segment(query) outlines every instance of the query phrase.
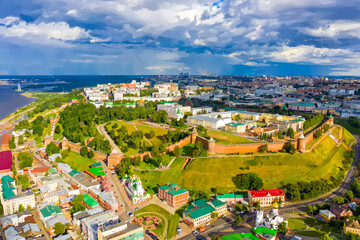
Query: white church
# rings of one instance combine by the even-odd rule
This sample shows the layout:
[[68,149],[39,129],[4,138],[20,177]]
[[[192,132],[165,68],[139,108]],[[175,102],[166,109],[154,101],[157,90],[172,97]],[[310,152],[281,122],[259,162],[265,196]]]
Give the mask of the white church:
[[265,227],[271,229],[278,229],[279,224],[283,222],[285,222],[287,226],[288,223],[287,220],[280,216],[278,212],[279,205],[275,202],[272,206],[273,207],[269,214],[266,214],[265,218],[264,216],[264,212],[260,210],[257,210],[256,215],[256,223],[255,221],[256,227]]

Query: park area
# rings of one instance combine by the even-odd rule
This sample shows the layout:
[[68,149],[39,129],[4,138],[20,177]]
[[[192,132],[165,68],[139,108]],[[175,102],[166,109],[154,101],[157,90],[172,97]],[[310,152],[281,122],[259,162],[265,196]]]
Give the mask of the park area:
[[88,157],[84,157],[77,153],[71,151],[68,156],[64,159],[63,158],[63,162],[67,164],[74,170],[80,171],[81,172],[87,170],[90,166],[91,165],[96,162],[94,159],[89,159]]
[[180,218],[180,216],[176,213],[173,215],[161,207],[155,204],[151,204],[135,212],[135,216],[141,223],[144,227],[144,229],[152,232],[162,239],[170,239],[176,236],[176,232]]
[[215,141],[217,143],[225,145],[232,145],[241,144],[254,143],[254,141],[250,140],[250,139],[233,134],[222,131],[218,131],[210,130],[206,132],[208,136],[213,138]]
[[138,171],[137,173],[141,178],[145,187],[152,193],[157,193],[157,184],[165,184],[169,182],[173,182],[186,189],[200,190],[210,192],[212,187],[221,189],[225,192],[232,192],[238,190],[233,181],[233,177],[239,174],[251,172],[255,173],[262,178],[265,188],[270,189],[278,188],[287,183],[295,183],[301,181],[308,181],[324,179],[328,179],[332,176],[337,176],[340,172],[340,168],[343,168],[344,153],[347,151],[344,145],[336,148],[336,142],[327,135],[311,152],[305,153],[296,153],[292,155],[285,153],[276,153],[264,155],[247,155],[235,156],[227,155],[219,157],[204,157],[196,158],[183,169],[181,167],[185,160],[177,157],[168,171]]
[[[157,145],[163,142],[167,134],[167,130],[163,128],[161,128],[150,126],[145,125],[137,123],[126,122],[120,121],[116,121],[111,123],[106,127],[109,129],[114,129],[115,131],[119,129],[123,126],[125,126],[129,135],[133,132],[136,131],[141,130],[144,134],[142,141],[143,142],[149,146]],[[125,156],[130,156],[138,153],[139,151],[140,150],[136,149],[129,147],[127,152],[123,152]],[[151,136],[151,131],[153,131],[154,135],[155,136]],[[123,142],[123,144],[120,148],[127,144]]]

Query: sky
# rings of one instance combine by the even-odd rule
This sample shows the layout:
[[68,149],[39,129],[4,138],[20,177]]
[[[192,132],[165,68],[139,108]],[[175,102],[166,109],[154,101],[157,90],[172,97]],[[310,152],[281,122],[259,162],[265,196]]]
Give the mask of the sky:
[[199,75],[211,74],[226,75],[271,75],[360,76],[360,0],[183,0],[10,0],[0,0],[0,75],[93,75],[178,74],[182,72]]

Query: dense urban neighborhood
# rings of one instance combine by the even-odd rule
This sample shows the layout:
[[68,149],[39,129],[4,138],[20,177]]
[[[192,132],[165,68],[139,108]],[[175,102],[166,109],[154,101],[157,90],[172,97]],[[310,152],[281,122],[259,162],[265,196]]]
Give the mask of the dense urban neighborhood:
[[71,239],[108,240],[209,239],[216,240],[335,239],[360,239],[360,179],[359,175],[360,95],[359,80],[350,78],[303,77],[299,76],[253,77],[204,75],[196,76],[183,73],[176,75],[144,76],[125,83],[111,83],[75,89],[70,92],[27,92],[37,100],[0,120],[0,240],[44,239],[65,240]]

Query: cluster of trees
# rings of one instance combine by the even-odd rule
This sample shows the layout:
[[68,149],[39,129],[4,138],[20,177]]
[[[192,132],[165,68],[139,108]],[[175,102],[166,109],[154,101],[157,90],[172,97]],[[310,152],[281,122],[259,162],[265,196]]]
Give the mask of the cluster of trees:
[[273,140],[273,134],[271,134],[261,133],[260,136],[260,140],[267,141],[268,141],[272,142]]
[[33,158],[30,153],[26,152],[20,152],[17,157],[19,165],[19,168],[22,169],[26,168],[27,167],[31,167],[33,162]]
[[15,141],[15,137],[12,137],[9,141],[9,148],[11,149],[15,149],[16,147]]
[[173,120],[172,118],[171,124],[172,126],[179,127],[183,127],[185,126],[185,122],[184,118],[182,118],[179,120],[178,120],[174,118]]
[[70,213],[73,215],[75,213],[80,211],[84,211],[85,209],[85,207],[83,203],[83,195],[81,194],[79,195],[78,195],[71,201],[72,209],[70,209]]
[[60,148],[57,146],[52,142],[50,143],[46,146],[46,152],[48,156],[51,156],[52,155],[60,152]]
[[320,138],[322,134],[322,133],[321,129],[319,129],[315,131],[314,137],[316,138]]
[[80,155],[84,157],[87,157],[91,159],[93,158],[95,154],[94,153],[91,149],[90,152],[88,148],[89,147],[83,146],[80,151]]
[[283,108],[279,106],[276,106],[274,107],[268,110],[270,111],[267,112],[274,114],[278,114],[287,116],[291,116],[294,114],[291,111],[284,109]]
[[246,173],[244,174],[239,174],[234,177],[233,176],[233,181],[237,188],[241,190],[258,190],[262,189],[263,185],[263,182],[261,178],[255,173]]
[[[109,126],[106,126],[106,129],[110,137],[114,140],[115,144],[116,144],[121,147],[122,152],[127,152],[129,148],[132,148],[136,150],[141,149],[145,152],[148,148],[148,147],[145,141],[143,141],[144,134],[143,131],[139,130],[135,131],[130,134],[128,134],[128,130],[125,126],[121,126],[118,130],[113,129],[117,127],[117,123],[115,123],[111,129]],[[154,131],[151,131],[149,135],[150,138],[154,137],[155,135]]]
[[48,120],[44,119],[42,116],[38,116],[31,124],[31,129],[33,130],[33,134],[39,136],[37,137],[41,137],[43,133],[44,129],[44,125],[45,126],[49,123]]
[[289,138],[294,138],[295,133],[294,129],[290,127],[287,131],[287,136],[291,137]]
[[84,98],[85,97],[81,94],[81,90],[76,90],[78,91],[73,91],[67,94],[51,93],[34,93],[34,97],[38,98],[37,99],[36,101],[41,103],[34,109],[34,110],[29,113],[29,117],[31,117],[35,114],[40,113],[48,109],[51,109],[58,108],[65,103],[71,102],[73,98],[77,98],[81,102]]
[[336,177],[332,177],[329,179],[313,180],[315,181],[307,182],[302,181],[294,184],[290,183],[285,185],[281,187],[284,191],[286,195],[286,199],[290,201],[295,201],[306,200],[316,198],[323,194],[328,192],[340,184],[343,178],[344,174],[344,170],[342,170]]
[[92,148],[96,151],[98,151],[108,155],[111,153],[111,146],[109,141],[105,139],[106,138],[102,135],[98,134],[94,137],[94,139],[89,142],[88,147]]
[[60,222],[58,222],[54,225],[55,235],[61,235],[65,233],[67,229],[68,230],[70,227],[70,225],[68,223],[66,224],[65,225]]
[[140,96],[151,96],[153,92],[157,92],[158,90],[154,88],[148,88],[146,89],[141,89],[140,92]]
[[360,128],[360,122],[359,118],[355,117],[349,117],[347,120],[348,123],[352,126],[358,128]]
[[306,130],[314,126],[320,124],[323,120],[324,118],[323,114],[317,114],[319,115],[314,115],[309,118],[305,121],[303,125],[303,129]]
[[186,132],[178,130],[177,129],[174,133],[174,131],[170,131],[170,129],[167,133],[166,137],[168,142],[168,143],[172,143],[177,142],[180,140],[185,138],[189,136],[191,132],[187,131]]
[[166,123],[167,121],[168,114],[167,113],[165,110],[159,110],[161,111],[157,111],[151,114],[151,121],[158,123]]
[[289,140],[286,144],[284,149],[281,151],[286,152],[292,154],[294,154],[296,151],[296,149],[294,145],[295,144],[291,144],[293,143]]
[[30,124],[27,120],[23,120],[21,121],[15,126],[15,130],[25,129],[29,129],[30,128]]
[[18,184],[21,184],[23,190],[24,189],[30,188],[31,184],[30,186],[29,178],[27,174],[23,174],[25,175],[18,175],[17,178]]

